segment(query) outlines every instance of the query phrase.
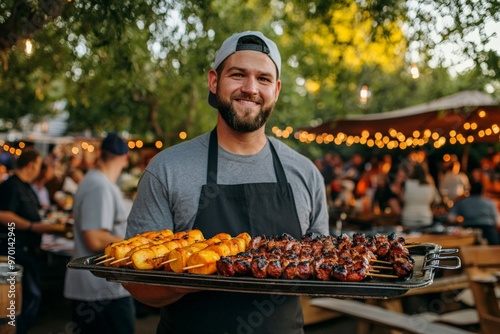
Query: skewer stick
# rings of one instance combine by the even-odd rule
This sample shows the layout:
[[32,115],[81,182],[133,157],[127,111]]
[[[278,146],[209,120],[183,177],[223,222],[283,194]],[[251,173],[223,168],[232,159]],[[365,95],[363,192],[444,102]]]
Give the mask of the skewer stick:
[[372,268],[379,269],[383,269],[390,270],[394,269],[392,267],[380,266],[372,266]]
[[106,258],[108,256],[105,254],[102,255],[94,259],[94,261],[98,261]]
[[118,259],[110,263],[110,265],[120,262],[128,260],[130,257],[123,257],[125,258]]
[[173,258],[175,259],[170,259],[166,261],[162,262],[159,264],[160,266],[173,262],[177,260],[177,258]]
[[391,264],[391,262],[381,260],[375,259],[373,260],[371,260],[371,262],[375,262],[385,264]]
[[384,278],[397,278],[399,277],[395,275],[381,274],[377,274],[369,272],[368,274],[367,272],[367,276],[377,277]]
[[96,265],[102,264],[108,262],[113,261],[114,259],[114,257],[112,257],[107,259],[106,259],[96,263]]
[[202,267],[206,264],[198,264],[189,266],[183,268],[183,270],[187,270],[197,268]]
[[417,243],[417,244],[404,245],[405,248],[411,248],[420,246],[421,245]]

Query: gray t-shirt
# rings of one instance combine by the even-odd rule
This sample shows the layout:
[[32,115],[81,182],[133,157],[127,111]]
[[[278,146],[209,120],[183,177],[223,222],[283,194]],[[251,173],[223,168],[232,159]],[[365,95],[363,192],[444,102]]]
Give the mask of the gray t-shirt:
[[[113,183],[103,174],[97,170],[89,170],[79,186],[76,195],[75,193],[73,212],[75,224],[74,228],[75,250],[73,255],[74,259],[95,254],[88,250],[84,243],[82,231],[101,229],[108,230],[111,234],[124,237],[126,231],[127,215],[122,195],[117,185]],[[113,299],[130,296],[120,283],[109,282],[102,278],[95,277],[90,271],[69,269],[66,272],[64,294],[65,298],[80,300],[94,300]]]
[[[146,169],[139,183],[137,196],[128,219],[127,238],[146,231],[168,229],[176,231],[192,229],[196,217],[201,189],[206,183],[209,138],[210,134],[206,133],[189,141],[171,147],[156,155]],[[329,234],[327,205],[323,178],[318,170],[310,160],[274,138],[269,138],[273,143],[292,189],[301,227],[302,233],[311,232],[322,234]],[[252,155],[239,155],[228,152],[219,146],[217,184],[238,184],[264,182],[276,182],[276,178],[269,143],[260,151]],[[272,224],[272,222],[263,222],[263,224]]]

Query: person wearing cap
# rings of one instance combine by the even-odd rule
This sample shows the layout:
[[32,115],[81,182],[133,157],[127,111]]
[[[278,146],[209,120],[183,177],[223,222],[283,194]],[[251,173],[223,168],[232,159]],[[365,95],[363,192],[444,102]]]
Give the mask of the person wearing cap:
[[[73,259],[102,253],[105,247],[110,243],[123,240],[126,230],[128,213],[120,190],[117,184],[121,172],[128,164],[128,146],[116,133],[109,133],[102,142],[100,155],[95,168],[89,170],[80,184],[74,198],[73,208],[75,249]],[[65,280],[64,296],[71,300],[73,325],[75,333],[135,333],[135,308],[133,299],[121,284],[107,281],[96,277],[89,271],[76,270],[67,268]]]
[[[31,185],[36,179],[40,173],[42,162],[42,157],[39,151],[31,147],[24,149],[14,162],[14,174],[0,184],[0,256],[10,255],[10,259],[15,260],[16,264],[23,266],[22,287],[22,304],[21,313],[16,320],[16,333],[21,334],[27,333],[29,328],[35,323],[42,297],[41,284],[41,261],[42,257],[40,252],[41,238],[42,233],[52,233],[60,231],[54,224],[43,222],[40,215],[41,206],[36,194]],[[15,247],[15,252],[13,257],[13,250],[9,247]]]
[[[216,128],[191,140],[169,148],[156,155],[147,167],[138,185],[138,193],[128,219],[127,238],[149,230],[171,229],[176,232],[198,228],[208,239],[221,231],[235,236],[243,231],[253,235],[280,235],[286,232],[299,240],[304,233],[328,234],[328,220],[326,196],[322,176],[311,160],[299,154],[281,142],[265,135],[265,125],[272,113],[280,92],[281,57],[277,45],[260,32],[248,31],[230,36],[224,41],[208,74],[209,104],[219,111]],[[292,296],[214,291],[200,291],[134,284],[124,284],[136,299],[150,306],[162,307],[158,333],[303,333],[303,320],[299,297]]]

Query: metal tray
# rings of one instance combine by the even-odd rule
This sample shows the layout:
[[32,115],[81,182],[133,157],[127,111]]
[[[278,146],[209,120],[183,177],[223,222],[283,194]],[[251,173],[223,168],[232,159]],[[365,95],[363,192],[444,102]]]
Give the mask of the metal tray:
[[[151,270],[151,271],[122,268],[106,267],[102,265],[96,265],[94,259],[99,256],[93,256],[76,259],[68,263],[67,268],[89,270],[96,276],[104,278],[110,281],[126,283],[139,283],[164,286],[251,293],[320,296],[355,298],[387,298],[399,296],[411,289],[421,288],[432,284],[434,276],[434,269],[458,269],[461,265],[459,257],[445,255],[456,253],[459,249],[442,249],[440,245],[429,243],[422,243],[410,248],[410,253],[415,261],[413,275],[407,280],[388,278],[372,278],[359,282],[346,282],[334,281],[273,279],[248,277],[227,277],[216,275],[202,275]],[[457,265],[440,265],[440,260],[454,260]]]

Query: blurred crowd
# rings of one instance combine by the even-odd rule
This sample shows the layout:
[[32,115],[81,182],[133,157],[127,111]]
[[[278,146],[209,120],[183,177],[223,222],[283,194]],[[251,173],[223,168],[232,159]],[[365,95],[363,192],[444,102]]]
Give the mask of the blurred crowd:
[[[83,178],[86,171],[92,165],[83,164],[81,160],[73,158],[67,158],[59,156],[56,150],[43,157],[40,173],[32,185],[41,205],[44,210],[49,210],[50,208],[67,211],[72,207],[71,196],[76,192],[78,185]],[[3,162],[0,166],[0,183],[13,174],[15,158],[7,153],[0,153],[4,158],[0,160]]]
[[[15,263],[22,267],[22,300],[17,320],[16,333],[28,333],[29,328],[35,324],[40,309],[42,292],[41,274],[45,259],[42,236],[72,238],[74,246],[71,251],[73,258],[100,254],[109,243],[124,240],[127,217],[133,202],[124,195],[135,187],[147,161],[134,160],[143,164],[130,165],[129,145],[116,133],[108,133],[99,145],[98,149],[86,152],[94,154],[68,154],[56,145],[45,156],[33,145],[24,145],[13,154],[4,152],[0,153],[1,176],[0,181],[0,257],[15,254]],[[74,321],[82,328],[89,326],[86,320],[82,320],[83,313],[79,312],[88,303],[101,303],[97,306],[108,311],[99,313],[104,323],[108,324],[117,319],[114,329],[128,323],[123,321],[123,315],[132,322],[135,307],[130,296],[120,284],[107,282],[93,276],[90,272],[79,275],[77,270],[65,284],[65,297],[71,300]],[[123,178],[131,173],[137,174],[136,178]],[[126,187],[122,188],[118,182],[122,177]],[[117,329],[116,332],[130,333],[131,331],[121,331]],[[126,307],[130,314],[122,313]],[[95,291],[111,291],[104,294]],[[82,279],[83,274],[90,276]],[[74,151],[79,152],[73,144]],[[85,330],[89,333],[96,330]]]
[[[344,161],[338,153],[328,153],[314,161],[324,178],[331,218],[341,214],[354,215],[370,214],[396,217],[399,224],[408,229],[419,229],[445,223],[460,224],[465,227],[473,224],[474,227],[483,228],[483,235],[487,238],[494,233],[490,243],[497,243],[498,227],[500,223],[498,216],[500,181],[497,176],[500,172],[500,155],[496,154],[482,159],[480,166],[469,171],[464,171],[457,155],[445,155],[442,160],[431,173],[426,153],[423,149],[410,152],[404,159],[394,161],[391,155],[364,157],[360,154],[354,154]],[[481,199],[479,204],[454,206],[463,200],[475,196]],[[469,213],[455,212],[460,207],[464,207],[479,218],[473,222],[467,217]]]
[[[49,153],[43,156],[43,160],[40,173],[32,185],[35,192],[37,193],[39,201],[43,209],[47,211],[61,210],[62,211],[70,212],[73,204],[73,197],[77,190],[87,171],[95,167],[96,156],[92,155],[88,155],[67,154],[56,145]],[[130,165],[122,174],[119,183],[125,195],[133,198],[140,175],[153,155],[149,153],[144,156],[131,157],[130,161]],[[0,184],[14,173],[15,156],[7,152],[0,151]]]
[[[437,223],[448,223],[452,222],[466,226],[463,215],[455,217],[449,214],[457,202],[470,196],[475,184],[481,184],[481,198],[493,201],[498,212],[500,198],[500,153],[491,154],[481,159],[479,166],[465,171],[457,156],[452,154],[445,155],[437,165],[433,163],[431,172],[426,150],[413,150],[403,158],[399,157],[396,162],[390,154],[367,156],[356,153],[351,155],[348,159],[343,159],[337,152],[329,152],[313,161],[324,177],[331,218],[335,219],[341,214],[355,215],[360,214],[383,215],[393,217],[404,227],[414,229],[431,226]],[[86,172],[94,166],[95,161],[85,156],[71,155],[64,155],[56,148],[44,157],[40,175],[33,184],[33,188],[39,197],[39,201],[44,209],[51,207],[60,210],[69,211],[72,206],[72,197]],[[153,155],[148,155],[133,162],[133,158],[129,168],[123,173],[119,182],[124,194],[133,198],[140,175]],[[8,177],[13,168],[12,156],[0,152],[0,183]],[[496,217],[492,217],[493,224],[487,221],[486,226],[497,226]],[[482,218],[485,213],[479,213]]]

